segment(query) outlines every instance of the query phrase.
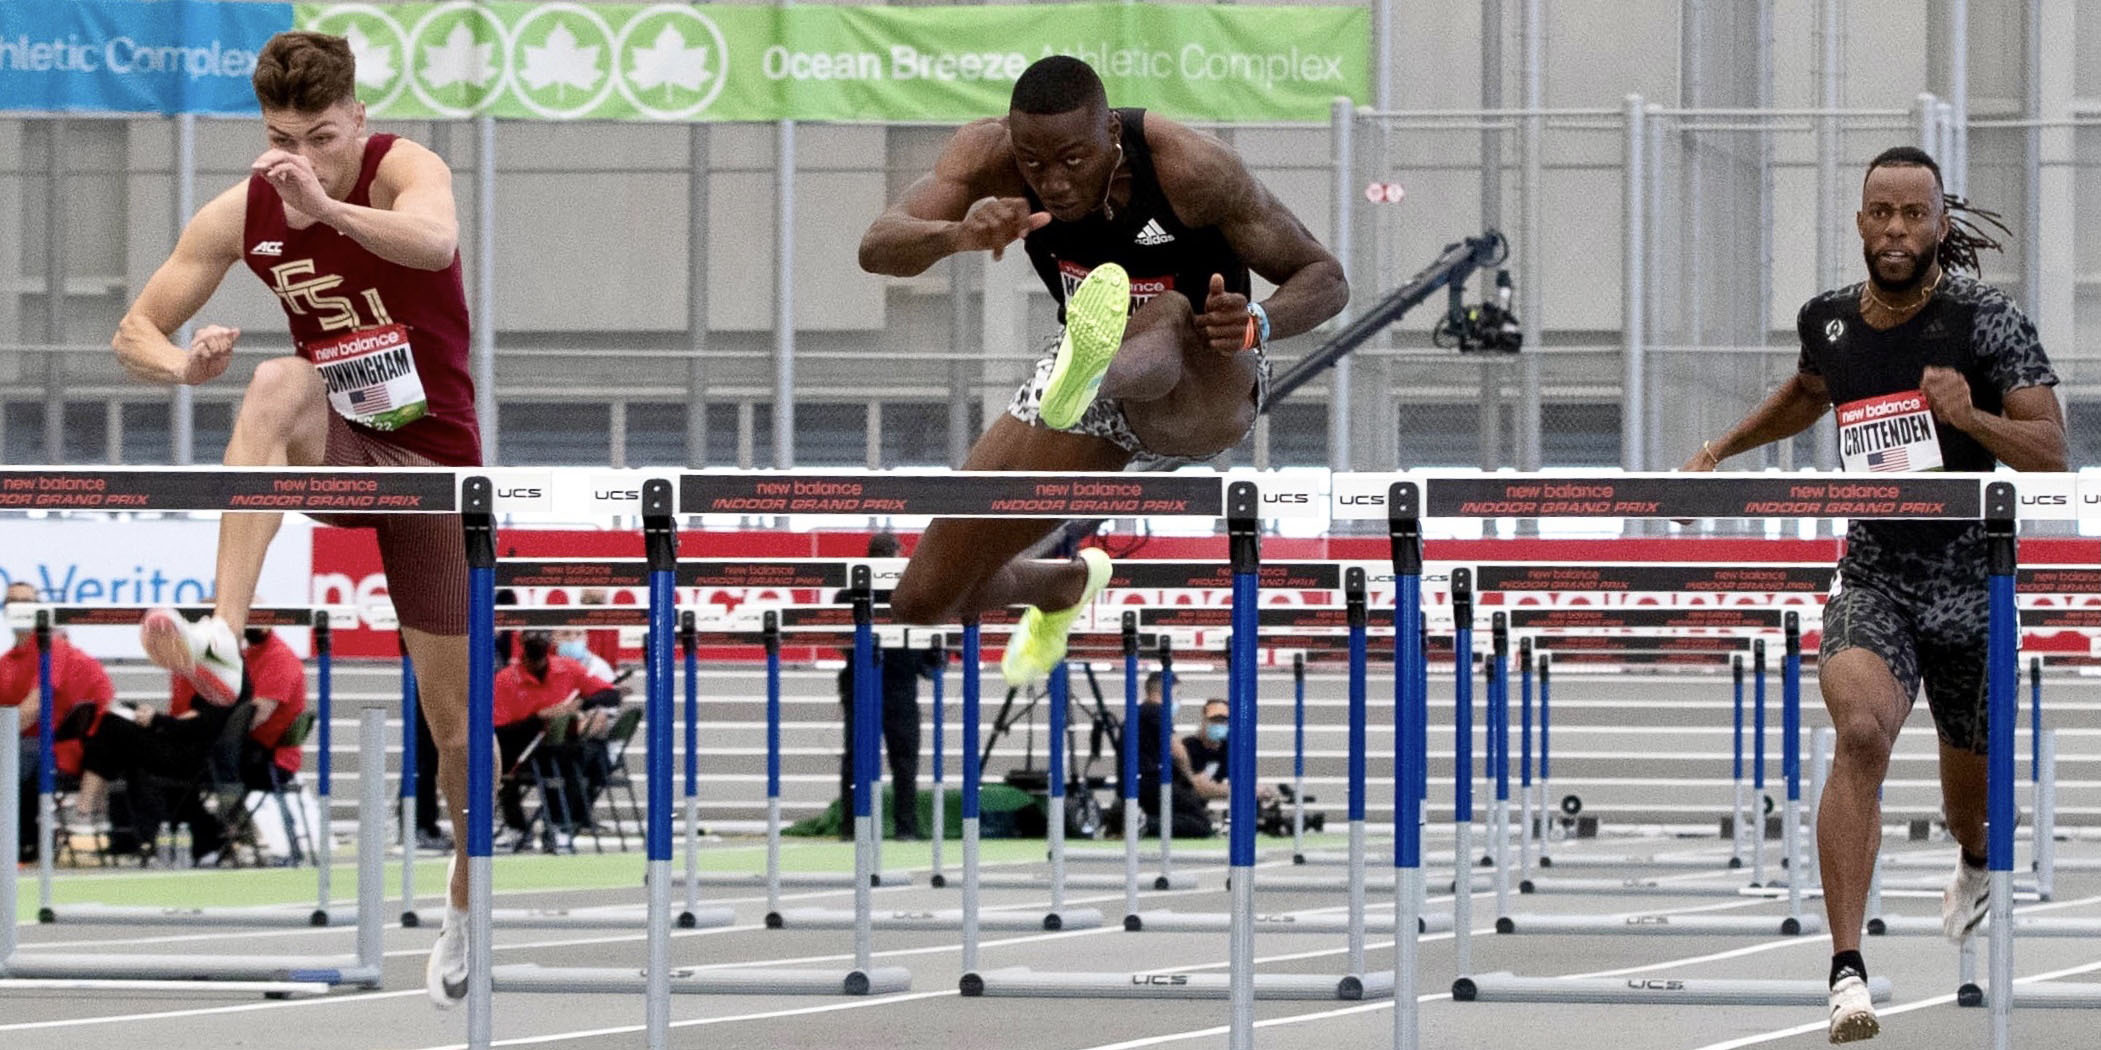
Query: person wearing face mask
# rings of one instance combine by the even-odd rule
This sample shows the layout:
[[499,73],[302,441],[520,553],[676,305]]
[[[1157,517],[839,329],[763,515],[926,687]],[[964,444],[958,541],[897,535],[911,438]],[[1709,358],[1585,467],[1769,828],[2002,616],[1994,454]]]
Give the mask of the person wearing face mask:
[[[581,664],[554,651],[553,634],[544,630],[527,630],[518,635],[516,661],[499,671],[494,682],[494,724],[502,769],[512,769],[547,728],[561,720],[576,718],[585,707],[618,702],[618,691],[609,682],[590,674]],[[507,778],[498,796],[505,824],[522,835],[531,826],[523,807],[523,784],[518,777]],[[569,779],[561,804],[572,822],[584,817],[589,800],[586,787]],[[574,741],[563,746],[564,754],[547,756],[555,761],[575,758],[569,752],[578,746]]]
[[[1208,801],[1227,797],[1223,779],[1214,779],[1195,766],[1189,744],[1201,738],[1173,736],[1170,743],[1174,773],[1172,784],[1172,831],[1174,838],[1199,838],[1211,836],[1215,830],[1208,811]],[[1163,703],[1164,686],[1181,681],[1173,672],[1150,672],[1144,684],[1138,719],[1140,784],[1139,797],[1141,811],[1146,815],[1149,829],[1159,828],[1159,742],[1163,717],[1172,725],[1177,710]]]
[[[4,606],[0,606],[0,676],[0,704],[20,708],[18,807],[21,835],[17,859],[25,863],[37,859],[40,837],[38,832],[39,722],[38,656],[33,629],[13,629],[4,616]],[[80,733],[101,716],[115,693],[108,675],[96,658],[73,646],[62,634],[54,632],[51,645],[54,734],[59,737],[54,746],[55,766],[61,773],[72,774],[80,771]],[[33,585],[16,581],[5,589],[5,603],[35,603],[38,597]]]
[[591,675],[605,681],[611,682],[617,674],[614,668],[590,647],[587,632],[581,629],[556,629],[552,633],[556,653],[579,664]]

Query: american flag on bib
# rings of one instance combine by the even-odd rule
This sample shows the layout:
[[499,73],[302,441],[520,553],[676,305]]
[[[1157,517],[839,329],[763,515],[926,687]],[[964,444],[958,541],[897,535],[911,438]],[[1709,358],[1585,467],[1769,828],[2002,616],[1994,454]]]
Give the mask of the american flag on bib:
[[349,398],[352,409],[356,411],[370,413],[389,411],[393,406],[386,387],[382,385],[357,389],[350,392]]
[[1905,449],[1901,446],[1881,451],[1869,453],[1866,458],[1867,467],[1872,471],[1904,471],[1909,469],[1908,456]]

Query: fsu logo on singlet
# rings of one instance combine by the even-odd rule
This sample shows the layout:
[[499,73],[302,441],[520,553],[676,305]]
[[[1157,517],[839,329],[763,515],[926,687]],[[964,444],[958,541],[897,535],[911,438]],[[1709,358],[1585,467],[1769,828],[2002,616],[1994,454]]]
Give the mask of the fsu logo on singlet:
[[[1174,289],[1174,275],[1147,277],[1132,275],[1130,279],[1131,309],[1136,310],[1161,293]],[[1058,265],[1064,299],[1069,300],[1081,282],[1093,268],[1060,259]]]
[[323,332],[348,331],[390,324],[392,320],[377,289],[367,288],[360,293],[370,317],[360,315],[357,300],[341,295],[328,294],[340,286],[344,279],[336,275],[315,275],[316,265],[310,258],[285,262],[271,268],[271,289],[293,314],[301,316],[314,315]]

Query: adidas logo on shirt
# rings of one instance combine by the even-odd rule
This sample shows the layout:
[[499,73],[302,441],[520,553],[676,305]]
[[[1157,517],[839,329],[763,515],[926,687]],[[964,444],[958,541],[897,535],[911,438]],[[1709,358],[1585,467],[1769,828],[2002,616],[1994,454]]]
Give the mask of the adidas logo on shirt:
[[258,242],[251,250],[251,254],[270,256],[281,256],[283,252],[282,242],[273,240]]
[[1136,236],[1135,243],[1146,246],[1154,246],[1169,243],[1175,240],[1174,236],[1163,229],[1156,219],[1149,219]]

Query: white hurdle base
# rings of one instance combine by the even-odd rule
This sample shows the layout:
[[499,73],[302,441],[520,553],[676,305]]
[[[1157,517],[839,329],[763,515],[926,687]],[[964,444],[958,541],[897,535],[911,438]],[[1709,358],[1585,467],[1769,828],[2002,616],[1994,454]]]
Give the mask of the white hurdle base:
[[[1882,888],[1887,891],[1923,891],[1942,892],[1950,882],[1947,875],[1935,878],[1884,878]],[[2018,900],[2024,896],[2029,899],[2037,899],[2039,890],[2036,881],[2031,878],[2020,878],[2013,881],[2013,890]]]
[[[1453,985],[1454,1002],[1546,1002],[1607,1004],[1827,1006],[1829,990],[1826,982],[1810,980],[1762,980],[1634,978],[1577,978],[1527,977],[1501,972],[1459,978]],[[1886,977],[1874,977],[1868,982],[1873,1002],[1886,1003],[1892,996],[1892,985]]]
[[1745,887],[1735,882],[1698,882],[1643,878],[1616,879],[1566,878],[1533,878],[1526,883],[1522,893],[1610,896],[1741,897]]
[[[2057,981],[2016,983],[2013,992],[2013,1006],[2020,1007],[2077,1009],[2101,1009],[2101,984],[2087,982]],[[1966,1006],[1988,1006],[1990,1002],[1990,990],[1982,987],[1974,999],[1964,997],[1959,1004]]]
[[[732,968],[710,969],[683,967],[669,971],[669,990],[675,994],[777,995],[788,994],[864,996],[909,991],[911,973],[903,967],[878,967],[865,971],[807,970],[784,968]],[[649,976],[641,968],[547,967],[534,964],[511,964],[491,968],[494,991],[566,993],[582,992],[646,994]]]
[[[977,925],[980,930],[1007,931],[1046,931],[1096,929],[1103,924],[1103,914],[1096,908],[1068,908],[1059,911],[1033,912],[1014,910],[986,910],[978,912]],[[963,928],[963,912],[960,908],[916,911],[872,911],[870,928],[878,930],[956,931]],[[795,908],[767,915],[767,928],[834,930],[856,928],[856,913],[851,909]]]
[[206,983],[184,980],[160,981],[130,980],[0,978],[0,993],[68,994],[94,992],[113,992],[127,998],[165,998],[191,1000],[208,995],[256,994],[276,1000],[310,998],[327,995],[331,987],[326,983],[298,981],[215,981]]
[[1540,934],[1694,936],[1713,935],[1744,936],[1793,936],[1822,934],[1825,924],[1820,916],[1808,913],[1800,917],[1650,914],[1628,913],[1602,916],[1550,914],[1515,914],[1498,918],[1496,928],[1498,934]]
[[[1309,875],[1273,874],[1262,872],[1255,877],[1255,889],[1259,892],[1340,892],[1351,887],[1346,875]],[[1396,884],[1394,869],[1365,874],[1363,885],[1367,892],[1392,893]],[[1472,891],[1479,893],[1492,891],[1495,887],[1493,876],[1477,874],[1471,879]],[[1432,878],[1434,892],[1456,892],[1457,880],[1440,875]],[[1526,882],[1524,892],[1530,892],[1530,882]]]
[[[778,875],[778,884],[785,888],[834,889],[852,889],[856,882],[851,873],[785,872]],[[762,873],[703,873],[698,876],[699,886],[764,890],[768,885],[768,878]],[[869,885],[879,887],[908,887],[914,884],[914,874],[909,872],[878,872],[871,876]],[[674,875],[670,885],[682,888],[685,884],[684,875]]]
[[[981,888],[998,889],[1027,889],[1048,892],[1052,886],[1052,877],[1047,874],[1004,872],[982,873],[977,881]],[[1195,872],[1177,871],[1170,874],[1141,874],[1138,883],[1139,890],[1190,890],[1200,888],[1200,879]],[[1126,886],[1125,875],[1108,873],[1092,874],[1069,874],[1064,875],[1063,884],[1066,889],[1121,890]],[[948,882],[950,887],[961,887],[962,881],[958,879]]]
[[1740,860],[1725,853],[1677,853],[1634,855],[1617,855],[1576,853],[1540,858],[1538,866],[1544,869],[1593,869],[1656,868],[1702,870],[1736,870],[1742,867]]
[[[498,929],[647,929],[649,918],[646,905],[620,905],[573,909],[491,908],[491,927]],[[692,912],[681,910],[674,918],[674,925],[681,929],[719,928],[733,925],[736,921],[733,909],[725,906],[704,906]],[[409,916],[415,916],[415,926],[436,929],[442,926],[442,915],[438,913],[404,912],[404,926]]]
[[[1230,932],[1231,913],[1178,912],[1164,909],[1147,911],[1125,916],[1124,929],[1129,932]],[[1259,914],[1252,916],[1253,929],[1259,934],[1309,934],[1332,935],[1348,934],[1350,928],[1347,915],[1338,912]],[[1365,915],[1363,929],[1366,934],[1391,935],[1397,931],[1397,919],[1390,913]],[[1449,932],[1453,927],[1451,915],[1447,913],[1426,913],[1418,919],[1418,933]]]
[[[2015,937],[2062,938],[2078,938],[2101,937],[2101,919],[2089,919],[2048,916],[2015,916],[2013,924]],[[1883,916],[1869,920],[1866,931],[1873,936],[1942,936],[1941,920],[1936,917],[1912,916]],[[1990,929],[1991,921],[1988,917],[1978,924],[1972,936],[1981,936]]]
[[266,928],[316,928],[356,926],[358,911],[353,907],[325,912],[311,907],[193,908],[121,906],[94,904],[71,904],[57,907],[39,916],[40,923],[67,925],[192,926]]
[[193,982],[259,982],[380,987],[380,968],[361,966],[355,956],[110,955],[106,954],[19,952],[0,962],[0,974],[8,978],[137,980]]
[[[1145,998],[1224,1000],[1231,996],[1229,973],[1127,972],[1040,972],[1024,967],[965,973],[959,987],[964,997]],[[1253,974],[1255,998],[1264,1000],[1345,1001],[1391,998],[1395,976],[1389,971],[1358,975],[1331,976],[1290,974]]]

